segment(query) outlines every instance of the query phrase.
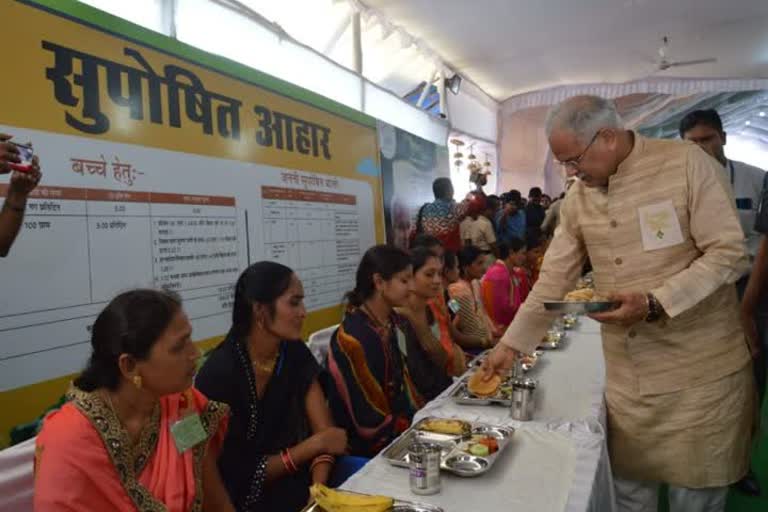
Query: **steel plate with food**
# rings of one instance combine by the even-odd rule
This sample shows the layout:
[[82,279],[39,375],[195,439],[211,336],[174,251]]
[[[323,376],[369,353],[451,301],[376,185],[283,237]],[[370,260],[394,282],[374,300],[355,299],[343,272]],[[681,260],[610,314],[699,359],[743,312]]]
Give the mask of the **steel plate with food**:
[[615,302],[603,301],[575,302],[571,301],[549,301],[544,303],[545,310],[563,313],[580,314],[586,314],[606,312],[617,308],[619,304]]
[[[461,420],[450,420],[434,418],[426,418],[413,426],[382,452],[382,456],[392,465],[407,468],[409,464],[409,448],[413,442],[426,442],[438,445],[440,449],[440,469],[464,477],[475,477],[487,472],[492,466],[511,440],[514,429],[506,427],[499,427],[482,423],[468,422]],[[436,424],[442,428],[445,422],[457,422],[469,428],[461,434],[436,433],[431,430],[425,430],[424,426],[431,428]]]
[[618,307],[618,303],[607,300],[596,293],[594,289],[588,288],[580,288],[567,293],[563,301],[550,301],[544,302],[545,309],[551,311],[555,311],[563,313],[580,314],[598,313],[612,310]]
[[482,372],[478,370],[470,376],[465,376],[459,384],[455,387],[450,396],[455,403],[463,405],[495,405],[507,407],[511,407],[514,376],[510,375],[505,378],[501,378],[497,377],[488,381],[482,381]]
[[360,512],[364,511],[373,512],[444,512],[442,508],[434,506],[407,501],[399,500],[384,496],[377,496],[332,489],[317,484],[309,488],[314,501],[302,512]]
[[575,314],[564,314],[562,317],[562,325],[564,330],[570,330],[574,328],[578,324],[579,320],[578,316]]
[[[542,354],[542,352],[538,350],[531,355],[525,355],[521,356],[522,360],[522,367],[523,371],[528,372],[535,368],[539,358]],[[481,366],[484,360],[490,352],[490,349],[481,353],[467,363],[467,368],[470,369]]]
[[542,339],[539,345],[539,348],[545,350],[552,350],[560,348],[566,336],[565,332],[555,328],[551,328],[547,333]]

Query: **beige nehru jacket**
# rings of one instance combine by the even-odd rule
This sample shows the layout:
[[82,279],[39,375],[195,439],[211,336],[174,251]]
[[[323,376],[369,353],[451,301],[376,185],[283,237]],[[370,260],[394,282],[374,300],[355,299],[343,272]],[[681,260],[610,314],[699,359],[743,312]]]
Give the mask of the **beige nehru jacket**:
[[542,307],[546,300],[559,300],[574,287],[587,255],[592,262],[596,290],[601,294],[617,291],[653,292],[669,317],[652,324],[641,322],[630,328],[604,324],[602,331],[608,387],[630,389],[642,395],[672,392],[714,381],[741,369],[750,359],[739,320],[737,295],[733,284],[749,265],[743,234],[732,197],[719,164],[694,144],[675,140],[648,139],[636,134],[634,148],[610,180],[607,188],[587,188],[580,182],[575,183],[563,202],[560,224],[545,256],[539,280],[502,339],[503,343],[525,353],[532,353],[555,317]]

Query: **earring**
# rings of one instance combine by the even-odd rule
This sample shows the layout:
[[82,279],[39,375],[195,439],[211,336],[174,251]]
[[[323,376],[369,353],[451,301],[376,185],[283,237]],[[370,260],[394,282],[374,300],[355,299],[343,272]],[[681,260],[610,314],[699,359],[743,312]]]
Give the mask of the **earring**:
[[132,379],[134,386],[139,389],[142,389],[143,384],[141,375],[137,375],[132,378]]

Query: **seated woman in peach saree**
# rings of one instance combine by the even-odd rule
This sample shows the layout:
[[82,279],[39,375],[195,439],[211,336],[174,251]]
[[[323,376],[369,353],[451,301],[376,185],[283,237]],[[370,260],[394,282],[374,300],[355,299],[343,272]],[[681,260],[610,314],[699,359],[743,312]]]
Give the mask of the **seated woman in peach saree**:
[[69,402],[46,418],[36,442],[34,508],[36,512],[184,512],[212,511],[234,512],[217,470],[216,457],[225,433],[228,416],[228,406],[208,400],[191,386],[200,353],[191,340],[191,326],[178,298],[170,293],[151,290],[134,290],[119,295],[99,315],[92,328],[92,353],[87,367],[68,392]]

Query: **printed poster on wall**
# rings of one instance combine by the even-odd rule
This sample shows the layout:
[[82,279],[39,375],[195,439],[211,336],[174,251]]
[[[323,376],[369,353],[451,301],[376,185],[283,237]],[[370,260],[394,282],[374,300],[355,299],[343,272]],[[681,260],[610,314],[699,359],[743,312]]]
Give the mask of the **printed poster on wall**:
[[[292,266],[304,283],[308,314],[306,333],[339,322],[341,298],[353,285],[356,268],[363,251],[384,238],[375,121],[305,93],[307,98],[293,99],[274,91],[286,88],[272,78],[153,34],[153,45],[140,43],[148,32],[133,26],[131,34],[113,34],[93,21],[87,25],[76,19],[29,2],[5,1],[0,6],[0,19],[6,20],[3,37],[13,42],[13,73],[0,81],[0,132],[12,134],[17,142],[31,142],[42,163],[43,179],[29,201],[23,227],[9,257],[0,260],[0,406],[4,411],[0,426],[0,446],[12,425],[33,419],[60,396],[72,376],[82,368],[90,351],[90,328],[98,312],[119,292],[135,287],[164,287],[180,294],[194,328],[193,338],[210,348],[229,330],[235,280],[247,264],[266,259]],[[0,203],[5,197],[9,176],[0,176]]]
[[409,233],[414,229],[418,211],[423,204],[435,200],[431,185],[437,177],[450,177],[450,172],[447,148],[433,143],[390,125],[379,122],[379,142],[381,154],[381,165],[387,242],[407,249]]

